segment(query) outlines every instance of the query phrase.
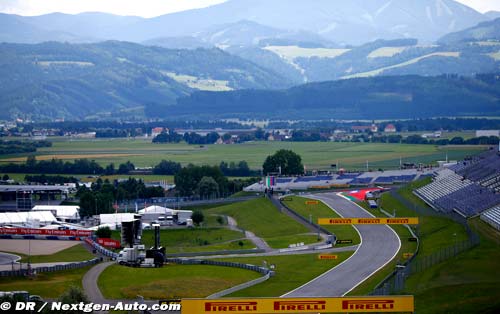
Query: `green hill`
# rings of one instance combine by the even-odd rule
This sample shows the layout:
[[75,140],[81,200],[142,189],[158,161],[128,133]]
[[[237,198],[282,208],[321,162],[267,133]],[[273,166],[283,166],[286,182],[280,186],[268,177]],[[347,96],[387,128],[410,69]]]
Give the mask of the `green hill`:
[[385,76],[369,78],[361,78],[308,84],[280,91],[258,90],[244,90],[220,93],[198,92],[178,100],[178,105],[171,108],[171,115],[184,116],[259,118],[316,119],[334,118],[339,119],[395,119],[420,118],[442,116],[451,116],[498,115],[500,111],[500,79],[495,75],[479,75],[474,78],[469,78],[454,76],[425,77],[415,76]]
[[181,96],[185,96],[197,89],[215,90],[222,87],[226,90],[249,88],[282,88],[290,85],[288,81],[279,75],[240,58],[226,53],[218,49],[172,50],[156,47],[149,47],[130,43],[110,41],[96,44],[74,44],[50,42],[36,45],[20,44],[0,44],[0,120],[19,117],[28,118],[64,118],[69,119],[93,117],[102,118],[161,116],[167,111],[168,106],[175,104],[175,99]]

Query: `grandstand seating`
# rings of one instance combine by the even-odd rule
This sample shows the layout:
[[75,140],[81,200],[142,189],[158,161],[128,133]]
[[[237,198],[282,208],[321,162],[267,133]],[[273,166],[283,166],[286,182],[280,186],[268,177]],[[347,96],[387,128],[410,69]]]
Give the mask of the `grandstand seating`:
[[489,177],[493,174],[500,174],[500,155],[495,152],[487,152],[487,153],[480,155],[479,159],[473,161],[468,165],[461,169],[456,172],[467,179],[473,181],[480,181],[484,180]]
[[492,208],[486,211],[482,214],[481,215],[481,219],[489,224],[498,230],[500,230],[500,205],[497,206]]
[[292,182],[294,178],[286,177],[278,177],[280,178],[276,178],[276,183],[279,184],[284,184]]
[[337,178],[338,180],[353,179],[359,176],[361,174],[357,173],[346,173],[339,175]]
[[496,194],[488,189],[474,183],[459,190],[442,197],[436,200],[435,203],[442,210],[446,212],[450,212],[454,210],[461,214],[463,216],[468,217],[475,216],[487,209],[500,203],[500,194]]
[[381,176],[376,178],[374,182],[380,184],[389,184],[406,182],[410,182],[414,180],[416,176],[416,175],[411,174],[413,175],[407,175],[387,176]]
[[311,176],[309,177],[300,177],[295,180],[296,183],[302,182],[306,182],[323,181],[329,181],[333,180],[333,177],[331,176]]
[[460,176],[456,174],[452,171],[448,169],[443,169],[438,172],[433,182],[416,190],[417,194],[429,202],[433,202],[440,198],[450,194],[466,187],[472,184],[472,182],[468,180],[465,180]]
[[355,185],[366,185],[370,183],[374,179],[371,177],[366,177],[362,178],[354,178],[351,182],[350,180],[350,184]]

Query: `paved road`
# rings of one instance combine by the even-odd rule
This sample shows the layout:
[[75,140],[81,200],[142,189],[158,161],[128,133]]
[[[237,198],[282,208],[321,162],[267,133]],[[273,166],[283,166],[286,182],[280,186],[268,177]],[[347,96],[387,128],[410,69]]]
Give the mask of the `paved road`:
[[11,265],[13,261],[14,263],[22,257],[15,255],[7,253],[0,252],[0,265]]
[[244,232],[246,238],[251,241],[256,245],[258,249],[261,249],[265,251],[265,252],[269,252],[273,250],[262,238],[258,237],[253,233],[249,231],[244,230],[238,227],[237,222],[233,217],[227,216],[226,215],[228,223],[228,228],[231,230],[240,231]]
[[[284,295],[284,297],[292,297],[343,296],[353,289],[394,258],[400,248],[401,244],[398,236],[390,227],[382,225],[364,226],[359,225],[355,227],[363,240],[356,251],[350,258],[331,270],[316,278],[302,286]],[[321,200],[343,217],[372,217],[372,215],[352,202],[345,199],[333,193],[323,193],[325,194],[306,196]]]

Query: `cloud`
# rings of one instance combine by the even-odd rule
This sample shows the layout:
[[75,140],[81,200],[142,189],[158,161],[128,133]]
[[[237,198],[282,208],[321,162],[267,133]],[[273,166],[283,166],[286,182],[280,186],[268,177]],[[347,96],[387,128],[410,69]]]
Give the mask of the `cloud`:
[[462,3],[480,12],[484,13],[488,11],[500,11],[500,1],[498,0],[455,0]]

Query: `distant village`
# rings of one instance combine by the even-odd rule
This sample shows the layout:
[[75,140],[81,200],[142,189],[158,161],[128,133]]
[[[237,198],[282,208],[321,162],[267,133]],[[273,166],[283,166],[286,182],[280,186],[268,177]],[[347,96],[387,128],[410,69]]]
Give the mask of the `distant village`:
[[[199,144],[235,144],[254,140],[273,141],[308,141],[365,142],[375,138],[382,138],[381,142],[400,142],[409,134],[415,134],[424,139],[437,140],[446,137],[447,130],[439,130],[430,132],[420,131],[416,132],[396,123],[359,123],[351,122],[341,123],[336,127],[319,127],[289,128],[268,126],[263,128],[241,124],[241,129],[232,125],[230,127],[192,128],[165,127],[160,125],[168,123],[159,123],[155,126],[149,127],[104,127],[101,123],[95,127],[77,128],[68,128],[64,121],[54,122],[52,127],[46,127],[18,119],[10,122],[0,122],[0,137],[17,137],[43,141],[49,137],[64,137],[78,139],[117,138],[141,138],[153,140],[162,134],[167,135],[175,135],[194,145],[199,143],[186,140],[191,134],[200,137],[207,137],[206,141]],[[500,130],[475,130],[475,137],[500,137]],[[152,126],[149,122],[146,126]]]

